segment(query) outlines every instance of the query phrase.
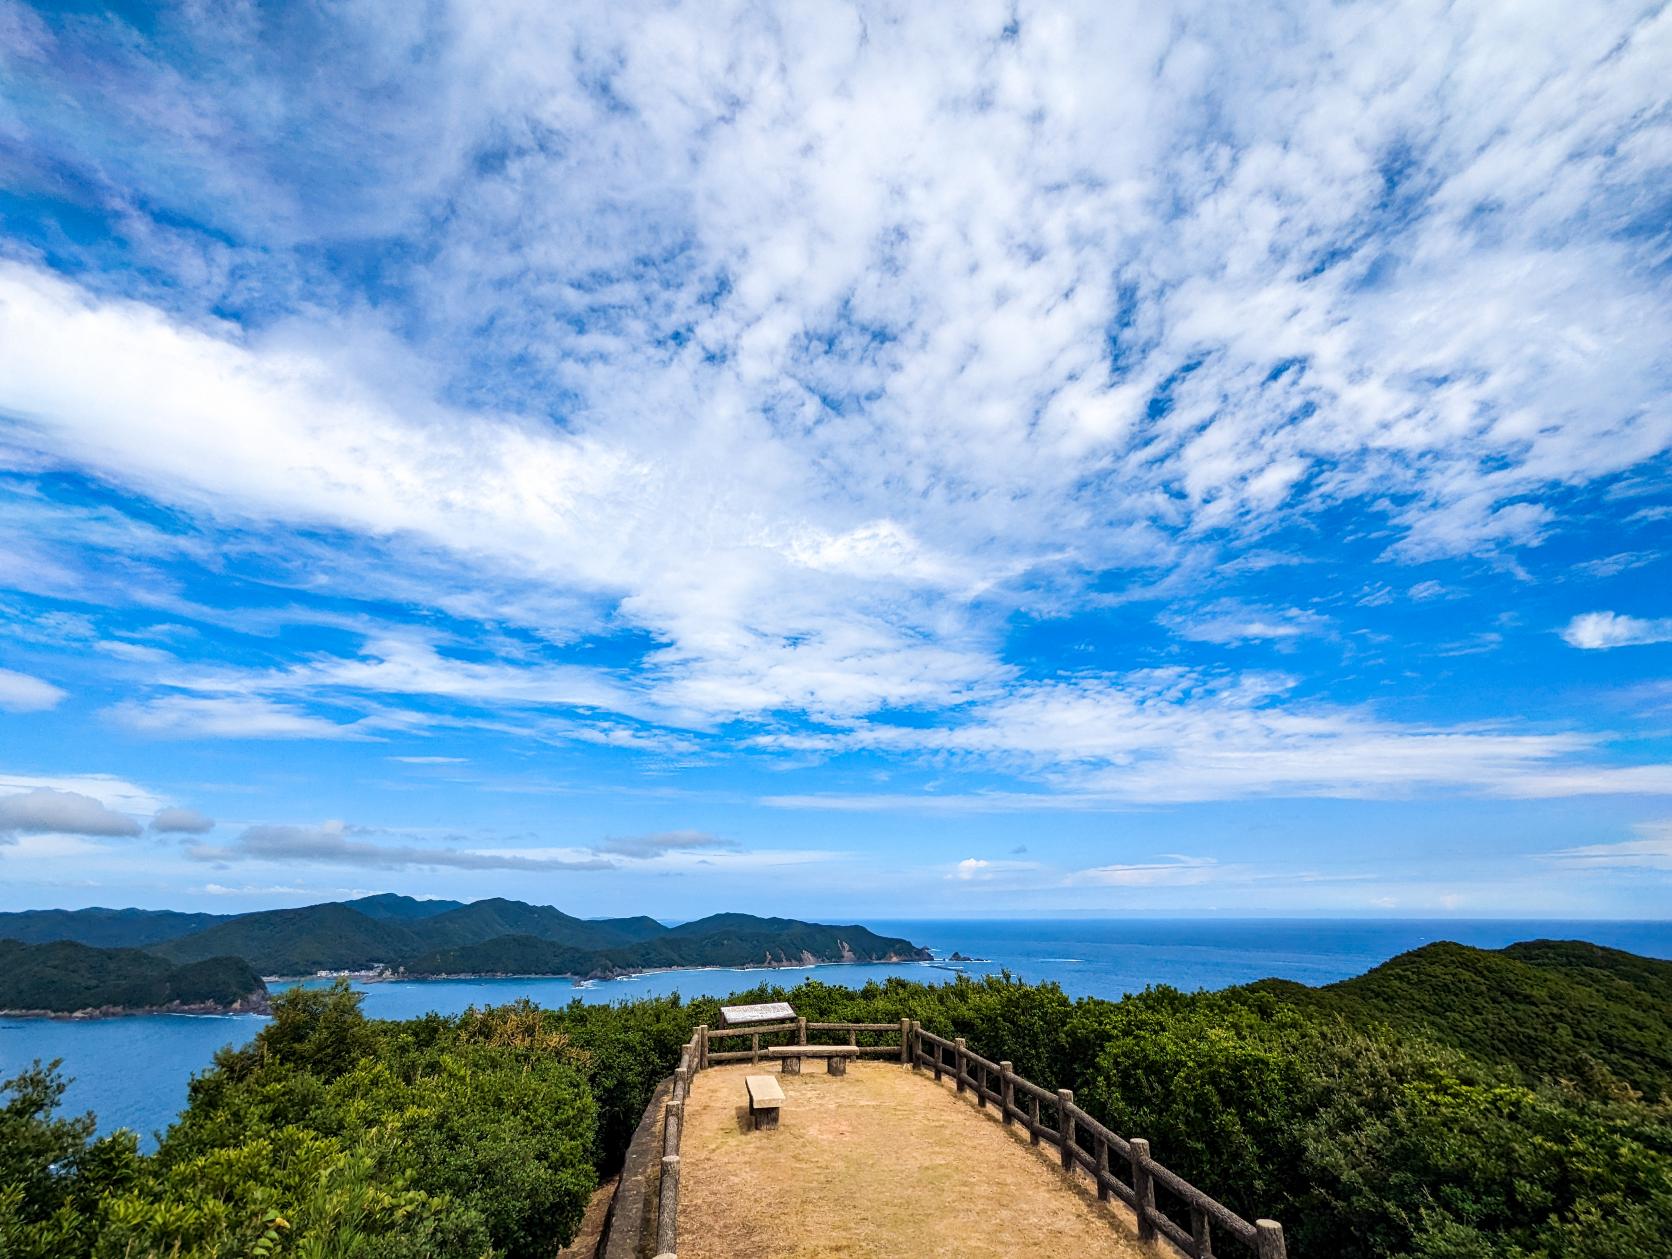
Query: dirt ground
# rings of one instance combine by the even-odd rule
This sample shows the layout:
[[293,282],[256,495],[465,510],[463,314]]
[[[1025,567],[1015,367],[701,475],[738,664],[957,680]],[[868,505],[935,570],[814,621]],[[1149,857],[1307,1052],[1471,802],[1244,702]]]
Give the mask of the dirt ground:
[[[1130,1214],[1120,1203],[1098,1204],[1087,1179],[1064,1177],[1049,1146],[1031,1147],[1019,1125],[1008,1129],[951,1088],[894,1063],[854,1062],[846,1077],[830,1077],[811,1059],[806,1074],[783,1076],[764,1064],[718,1067],[698,1074],[687,1107],[682,1143],[678,1241],[679,1259],[809,1259],[816,1256],[872,1257],[943,1256],[967,1259],[1055,1259],[1063,1257],[1154,1259],[1160,1252],[1137,1242]],[[750,1131],[744,1076],[771,1071],[787,1095],[777,1130]]]

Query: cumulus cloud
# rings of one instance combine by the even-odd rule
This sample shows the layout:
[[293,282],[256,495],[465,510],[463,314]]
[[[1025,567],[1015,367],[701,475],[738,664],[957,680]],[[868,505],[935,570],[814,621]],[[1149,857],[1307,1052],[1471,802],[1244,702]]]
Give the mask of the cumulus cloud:
[[150,829],[159,833],[178,834],[205,834],[214,828],[215,820],[193,809],[178,807],[169,807],[158,811],[150,823]]
[[617,863],[606,858],[582,854],[574,857],[545,854],[525,855],[512,851],[489,852],[451,847],[424,847],[401,843],[386,843],[367,837],[376,833],[330,820],[320,825],[260,825],[248,827],[229,845],[190,844],[185,851],[193,860],[222,863],[257,861],[277,863],[318,863],[376,869],[434,868],[467,870],[594,871],[614,868]]
[[982,883],[1009,882],[1011,876],[1024,872],[1035,871],[1040,868],[1036,862],[977,858],[961,859],[946,877],[959,882],[977,882]]
[[[1276,793],[1369,796],[1435,786],[1510,794],[1661,789],[1665,766],[1597,766],[1607,749],[1585,734],[1393,721],[1294,687],[1106,674],[1047,676],[1006,652],[1017,620],[1168,582],[1181,604],[1159,618],[1183,644],[1299,644],[1333,624],[1274,595],[1218,600],[1211,582],[1260,568],[1279,529],[1303,530],[1320,557],[1369,540],[1390,565],[1364,606],[1437,593],[1396,575],[1399,563],[1503,552],[1542,539],[1563,499],[1662,459],[1672,442],[1663,225],[1647,216],[1668,173],[1657,127],[1668,15],[1604,5],[1566,11],[1414,1],[1373,23],[1352,6],[1236,10],[1088,5],[1019,14],[1008,4],[811,11],[770,26],[745,4],[448,11],[407,22],[347,9],[301,75],[252,51],[236,23],[147,30],[39,18],[5,57],[13,144],[125,212],[101,246],[125,266],[0,262],[0,404],[30,465],[74,467],[190,519],[195,541],[64,507],[63,535],[208,565],[226,536],[294,561],[313,587],[478,618],[559,644],[612,635],[632,659],[600,667],[488,635],[463,647],[395,630],[261,667],[170,666],[111,716],[150,737],[350,739],[384,730],[386,697],[564,714],[561,737],[678,756],[700,746],[658,728],[707,732],[745,721],[748,748],[794,755],[863,750],[1021,774],[1038,788],[975,802],[1196,800]],[[107,589],[20,534],[31,579]],[[1618,618],[1578,634],[1594,647],[1658,624]],[[350,268],[324,242],[381,241]],[[898,710],[934,713],[940,728],[894,723]]]
[[1672,642],[1672,618],[1647,619],[1604,611],[1577,615],[1562,632],[1563,639],[1574,647],[1589,650],[1605,650],[1619,647]]
[[33,676],[6,669],[0,667],[0,710],[15,712],[31,712],[47,710],[56,706],[68,695],[63,689]]
[[90,797],[110,809],[131,813],[152,814],[165,805],[152,791],[128,780],[110,774],[65,774],[45,776],[0,771],[0,792],[32,792],[38,790],[78,794]]
[[28,834],[53,834],[107,837],[129,837],[141,834],[141,827],[133,818],[109,808],[98,800],[77,792],[38,788],[24,793],[0,798],[0,837]]
[[[658,641],[645,677],[661,706],[716,717],[787,710],[850,716],[893,705],[956,703],[1007,676],[976,595],[1016,604],[1019,579],[1154,567],[1216,535],[1249,540],[1347,502],[1386,522],[1395,558],[1491,551],[1538,539],[1551,518],[1539,491],[1594,482],[1654,459],[1672,440],[1662,350],[1672,326],[1654,232],[1637,219],[1666,172],[1651,132],[1665,19],[1605,5],[1552,17],[1412,2],[1391,20],[1424,36],[1393,46],[1354,9],[1219,12],[1089,5],[1015,17],[1008,5],[971,5],[956,18],[885,4],[868,22],[835,8],[767,27],[747,5],[498,13],[402,24],[344,12],[332,53],[297,80],[226,49],[239,32],[178,30],[175,43],[62,27],[6,67],[23,84],[114,60],[145,108],[90,91],[71,112],[49,90],[19,94],[17,140],[162,216],[123,241],[146,265],[76,284],[24,262],[0,273],[0,399],[47,451],[204,517],[296,530],[332,528],[397,553],[409,575],[419,552],[449,554],[485,583],[562,592],[575,623],[608,616]],[[352,275],[329,272],[318,240],[388,239],[382,294],[402,294],[405,343],[368,321]],[[644,705],[595,674],[467,681],[530,703]],[[341,143],[306,164],[268,119],[277,95]],[[272,302],[239,325],[216,318],[251,290]],[[176,178],[181,152],[202,178]]]

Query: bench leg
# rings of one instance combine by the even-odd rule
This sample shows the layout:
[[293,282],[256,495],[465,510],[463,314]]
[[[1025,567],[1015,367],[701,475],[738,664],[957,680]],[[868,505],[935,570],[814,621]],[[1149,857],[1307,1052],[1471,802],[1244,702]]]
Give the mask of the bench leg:
[[847,1072],[847,1057],[839,1055],[833,1055],[827,1058],[827,1071],[830,1076],[845,1076]]
[[798,1057],[786,1057],[782,1059],[781,1073],[785,1075],[801,1073],[801,1066],[802,1060]]
[[754,1126],[755,1130],[777,1128],[779,1120],[779,1107],[764,1107],[753,1110]]

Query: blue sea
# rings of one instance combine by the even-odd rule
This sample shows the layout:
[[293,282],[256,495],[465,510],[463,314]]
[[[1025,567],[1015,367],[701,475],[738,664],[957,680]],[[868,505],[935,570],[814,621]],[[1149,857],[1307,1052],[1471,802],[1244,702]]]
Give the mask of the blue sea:
[[[434,1010],[445,1013],[527,997],[541,1004],[610,1003],[654,995],[719,996],[768,982],[791,987],[807,976],[851,986],[896,975],[923,982],[946,982],[960,972],[976,975],[1005,971],[1032,982],[1055,981],[1070,995],[1115,998],[1160,983],[1186,990],[1215,989],[1273,976],[1318,985],[1357,975],[1399,953],[1440,938],[1488,948],[1532,938],[1582,939],[1644,955],[1672,959],[1672,922],[1333,920],[1137,920],[867,921],[879,933],[906,937],[944,959],[956,951],[977,962],[837,966],[783,970],[709,970],[659,973],[583,985],[564,979],[435,980],[364,983],[364,1011],[374,1018],[406,1018]],[[140,1133],[147,1148],[184,1105],[189,1078],[209,1065],[217,1048],[250,1040],[266,1022],[257,1016],[137,1016],[89,1021],[14,1019],[0,1021],[0,1075],[8,1076],[35,1059],[60,1059],[71,1082],[65,1097],[66,1112],[94,1111],[102,1132],[125,1126]]]

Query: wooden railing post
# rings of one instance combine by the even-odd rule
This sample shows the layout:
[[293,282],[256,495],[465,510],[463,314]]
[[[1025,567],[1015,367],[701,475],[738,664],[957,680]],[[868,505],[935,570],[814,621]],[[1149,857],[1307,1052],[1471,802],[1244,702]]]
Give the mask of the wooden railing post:
[[807,1045],[807,1019],[803,1016],[797,1017],[797,1044],[803,1046]]
[[1075,1130],[1075,1122],[1073,1114],[1073,1091],[1068,1089],[1059,1089],[1057,1093],[1058,1098],[1061,1165],[1063,1170],[1072,1172],[1074,1166],[1073,1149]]
[[936,1040],[933,1044],[934,1048],[933,1057],[933,1070],[934,1078],[937,1083],[941,1081],[943,1077],[944,1055],[944,1047]]
[[665,1105],[664,1122],[664,1154],[677,1154],[680,1148],[683,1106],[683,1101],[670,1101]]
[[988,1103],[989,1077],[988,1070],[985,1063],[977,1064],[972,1074],[976,1082],[975,1086],[978,1098],[978,1107],[985,1109]]
[[752,1034],[751,1039],[751,1064],[758,1064],[760,1055],[760,1034],[757,1032]]
[[665,1155],[661,1161],[661,1176],[658,1206],[657,1251],[671,1254],[677,1252],[677,1216],[680,1157],[676,1155]]
[[699,1025],[697,1029],[698,1043],[698,1070],[706,1069],[709,1065],[708,1060],[709,1047],[708,1042],[708,1025]]
[[1148,1164],[1150,1160],[1149,1144],[1146,1138],[1132,1138],[1129,1143],[1136,1216],[1140,1241],[1150,1241],[1156,1236],[1156,1230],[1153,1217],[1155,1209],[1154,1186]]
[[1267,1219],[1255,1220],[1256,1238],[1256,1247],[1258,1259],[1286,1259],[1286,1250],[1283,1231],[1280,1223]]
[[1012,1109],[1014,1100],[1013,1067],[1012,1061],[1000,1061],[1001,1089],[1001,1111],[1003,1124],[1009,1127],[1013,1121]]
[[1097,1194],[1099,1201],[1106,1201],[1109,1196],[1109,1166],[1108,1143],[1105,1137],[1100,1133],[1095,1137]]
[[1030,1093],[1030,1121],[1029,1128],[1031,1145],[1037,1146],[1040,1140],[1041,1118],[1041,1105],[1038,1094]]
[[676,1101],[683,1101],[688,1092],[689,1074],[687,1067],[682,1066],[674,1071],[674,1083],[672,1091],[672,1098]]
[[965,1062],[966,1050],[966,1041],[964,1037],[954,1038],[954,1069],[956,1085],[956,1091],[960,1096],[965,1090],[965,1080],[966,1066]]
[[911,1044],[911,1020],[903,1017],[900,1021],[900,1061],[902,1065],[911,1065],[912,1061],[910,1048]]
[[1211,1221],[1207,1211],[1198,1204],[1192,1203],[1190,1207],[1191,1217],[1191,1229],[1195,1259],[1213,1259]]

